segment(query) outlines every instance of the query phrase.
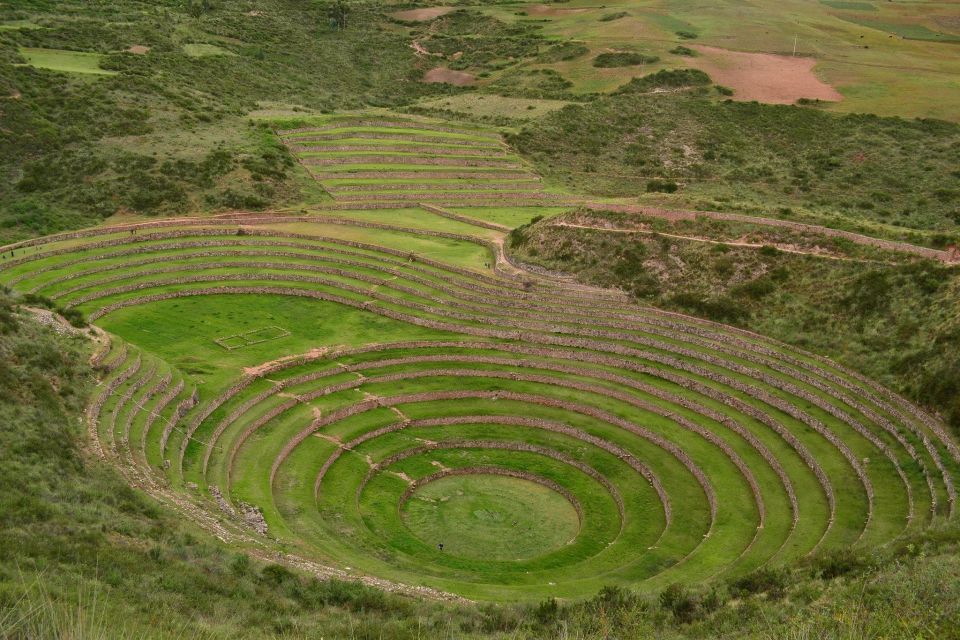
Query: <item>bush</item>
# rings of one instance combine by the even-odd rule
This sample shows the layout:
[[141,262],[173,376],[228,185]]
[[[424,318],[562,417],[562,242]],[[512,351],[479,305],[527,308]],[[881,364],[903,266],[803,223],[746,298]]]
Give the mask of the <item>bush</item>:
[[730,583],[730,591],[732,595],[740,598],[761,593],[765,593],[769,599],[779,599],[784,596],[789,576],[785,569],[778,569],[762,568],[751,573]]
[[733,288],[732,294],[738,297],[745,297],[758,300],[772,293],[776,290],[776,286],[772,280],[766,277],[762,277],[747,282]]
[[626,17],[630,15],[627,11],[621,11],[603,15],[599,19],[599,21],[604,22],[608,22],[620,19]]
[[665,589],[659,596],[659,600],[661,607],[670,612],[680,623],[689,623],[696,619],[697,615],[698,605],[697,601],[687,590],[684,586],[677,584],[672,584]]
[[550,598],[539,603],[533,612],[534,617],[539,624],[543,626],[548,626],[552,625],[556,622],[559,611],[559,606],[555,598]]
[[75,308],[59,308],[58,311],[71,325],[78,328],[82,328],[87,326],[87,322],[82,312]]
[[675,193],[678,189],[678,185],[675,181],[656,179],[654,179],[647,182],[646,189],[647,192]]
[[713,298],[707,298],[692,292],[681,292],[669,297],[668,302],[676,306],[703,316],[713,321],[734,323],[743,320],[748,314],[747,310],[737,301],[725,296],[721,296]]
[[702,71],[695,69],[681,69],[677,70],[664,70],[639,78],[634,78],[616,90],[615,94],[646,93],[656,89],[665,89],[704,86],[711,84],[711,78]]
[[538,56],[537,61],[545,63],[552,63],[573,60],[589,53],[589,48],[581,44],[575,43],[561,43],[552,46]]
[[660,57],[647,55],[636,52],[612,52],[610,53],[602,53],[593,59],[593,66],[599,68],[613,68],[656,63]]
[[812,576],[829,580],[863,570],[866,565],[863,559],[849,549],[843,549],[834,551],[816,557],[812,562]]
[[695,57],[698,55],[696,51],[688,47],[682,45],[678,45],[669,51],[671,54],[688,57]]

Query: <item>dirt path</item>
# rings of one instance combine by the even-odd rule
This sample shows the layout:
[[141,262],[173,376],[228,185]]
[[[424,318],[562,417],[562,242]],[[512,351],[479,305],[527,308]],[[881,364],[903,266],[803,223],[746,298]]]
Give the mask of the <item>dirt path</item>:
[[246,376],[260,376],[269,371],[278,365],[297,358],[306,357],[310,359],[315,359],[320,357],[331,350],[327,347],[321,348],[314,348],[304,354],[296,354],[287,356],[263,363],[253,367],[246,367],[242,370]]
[[429,51],[422,46],[417,40],[413,40],[410,45],[412,49],[413,48],[417,55],[424,56],[430,56],[443,57],[443,54],[439,53],[434,53]]
[[552,224],[551,226],[576,228],[615,233],[654,235],[677,239],[717,245],[721,245],[759,249],[765,246],[772,246],[785,253],[809,256],[840,261],[886,264],[894,264],[875,260],[843,257],[815,251],[802,250],[792,246],[777,244],[768,244],[750,243],[742,241],[726,241],[716,240],[695,236],[687,236],[660,232],[652,230],[612,228],[569,223],[560,221]]
[[700,216],[721,220],[786,228],[802,232],[814,233],[825,236],[842,238],[858,244],[877,247],[882,249],[912,254],[950,264],[960,263],[960,255],[955,251],[934,249],[899,241],[887,240],[857,233],[810,224],[772,218],[765,218],[740,214],[703,211],[681,210],[670,210],[638,205],[598,203],[591,202],[583,205],[594,211],[611,211],[623,213],[632,213],[673,220],[693,220]]

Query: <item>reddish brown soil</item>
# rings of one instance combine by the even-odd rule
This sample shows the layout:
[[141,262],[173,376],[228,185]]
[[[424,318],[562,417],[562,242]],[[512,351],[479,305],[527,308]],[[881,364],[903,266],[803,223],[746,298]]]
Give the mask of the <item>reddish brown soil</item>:
[[839,101],[843,98],[834,88],[820,80],[813,71],[816,62],[814,58],[743,52],[700,45],[693,45],[701,56],[689,60],[690,64],[708,73],[716,84],[726,86],[734,90],[733,99],[743,101],[756,101],[775,104],[791,104],[802,98]]
[[475,83],[475,77],[471,74],[464,72],[452,70],[444,67],[437,67],[427,72],[423,78],[423,82],[430,83],[445,83],[457,86],[467,86]]
[[409,10],[397,12],[392,14],[394,18],[405,21],[428,21],[453,11],[456,7],[444,7],[433,7]]
[[143,55],[150,51],[150,47],[142,45],[134,45],[129,47],[126,51],[134,54]]

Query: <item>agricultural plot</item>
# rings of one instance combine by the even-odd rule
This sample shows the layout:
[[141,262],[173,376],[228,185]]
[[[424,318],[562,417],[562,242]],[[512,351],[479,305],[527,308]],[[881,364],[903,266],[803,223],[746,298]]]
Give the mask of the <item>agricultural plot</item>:
[[27,64],[36,68],[68,73],[74,73],[100,75],[115,75],[117,72],[100,68],[102,54],[53,49],[20,47],[19,53],[27,62]]
[[488,206],[501,205],[536,205],[564,199],[544,191],[540,178],[492,131],[469,128],[439,121],[361,118],[341,117],[312,126],[278,130],[281,139],[337,203],[364,205],[372,203],[426,203]]
[[[763,0],[747,4],[726,0],[702,5],[664,0],[645,2],[631,0],[597,3],[590,0],[572,0],[561,5],[538,3],[485,5],[480,11],[501,21],[537,24],[546,36],[583,43],[589,54],[536,66],[556,71],[572,83],[574,93],[611,92],[634,77],[664,69],[726,67],[729,76],[743,80],[739,87],[718,81],[762,101],[785,100],[785,96],[827,99],[824,107],[839,112],[938,118],[955,121],[960,110],[960,92],[955,81],[960,67],[955,51],[960,32],[955,5],[927,0],[910,3],[854,1],[812,2]],[[598,69],[591,64],[595,57],[606,52],[632,49],[660,60],[641,69],[633,67]],[[691,43],[724,50],[722,54],[688,57],[677,45],[692,49]]]
[[[591,288],[511,266],[487,225],[473,234],[357,219],[252,215],[150,224],[137,231],[103,228],[6,247],[0,283],[80,310],[113,336],[93,354],[103,380],[88,412],[96,446],[137,483],[229,541],[282,551],[290,562],[336,568],[334,575],[359,576],[490,600],[585,596],[610,583],[651,591],[675,582],[701,582],[786,563],[822,551],[881,545],[954,516],[960,449],[937,420],[879,385],[828,360],[744,331],[635,305],[619,292]],[[251,341],[272,322],[292,335],[227,352],[201,336],[187,355],[187,342],[140,330],[173,331],[187,323],[220,336],[248,335]],[[247,318],[231,333],[226,318],[242,307]],[[203,367],[212,353],[222,354],[217,369]]]

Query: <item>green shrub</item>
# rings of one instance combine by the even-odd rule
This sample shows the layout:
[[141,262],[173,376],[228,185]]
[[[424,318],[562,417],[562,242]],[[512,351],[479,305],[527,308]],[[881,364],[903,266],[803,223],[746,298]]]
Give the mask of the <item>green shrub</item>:
[[705,86],[711,83],[710,77],[702,71],[695,69],[680,69],[678,70],[663,70],[638,78],[634,78],[617,89],[614,94],[647,93],[656,89],[670,89],[701,86]]
[[58,311],[71,325],[78,328],[82,328],[87,326],[87,322],[85,317],[81,311],[75,308],[59,308]]
[[595,57],[592,63],[594,67],[603,68],[611,68],[631,66],[646,64],[651,64],[659,61],[659,57],[647,55],[635,52],[612,52],[608,53],[602,53]]
[[781,599],[785,594],[790,576],[786,570],[782,569],[761,568],[745,576],[732,581],[729,586],[731,594],[740,598],[761,593],[766,594],[769,599]]
[[767,277],[760,277],[742,284],[732,289],[731,292],[735,297],[746,297],[755,300],[759,300],[767,296],[776,291],[776,285],[773,280]]
[[698,55],[696,51],[688,47],[682,45],[678,45],[669,51],[671,54],[688,57],[695,57]]
[[829,580],[864,570],[867,565],[864,559],[850,549],[838,549],[819,555],[811,561],[811,573],[815,577]]
[[696,600],[685,587],[679,584],[672,584],[665,589],[659,596],[659,601],[662,608],[670,612],[677,621],[681,623],[690,623],[696,619],[698,611],[698,604]]
[[675,193],[679,188],[677,183],[671,180],[653,179],[647,182],[646,187],[647,192]]
[[608,22],[617,20],[630,15],[627,11],[619,11],[621,12],[616,12],[605,14],[598,19],[599,21],[604,22]]
[[574,42],[565,42],[550,46],[547,50],[541,53],[537,58],[537,62],[550,63],[573,60],[585,55],[589,52],[589,48],[582,44]]
[[725,296],[721,296],[709,298],[693,292],[681,292],[673,295],[669,298],[669,302],[674,305],[688,310],[718,322],[728,322],[733,323],[741,321],[748,316],[748,310],[735,300]]

